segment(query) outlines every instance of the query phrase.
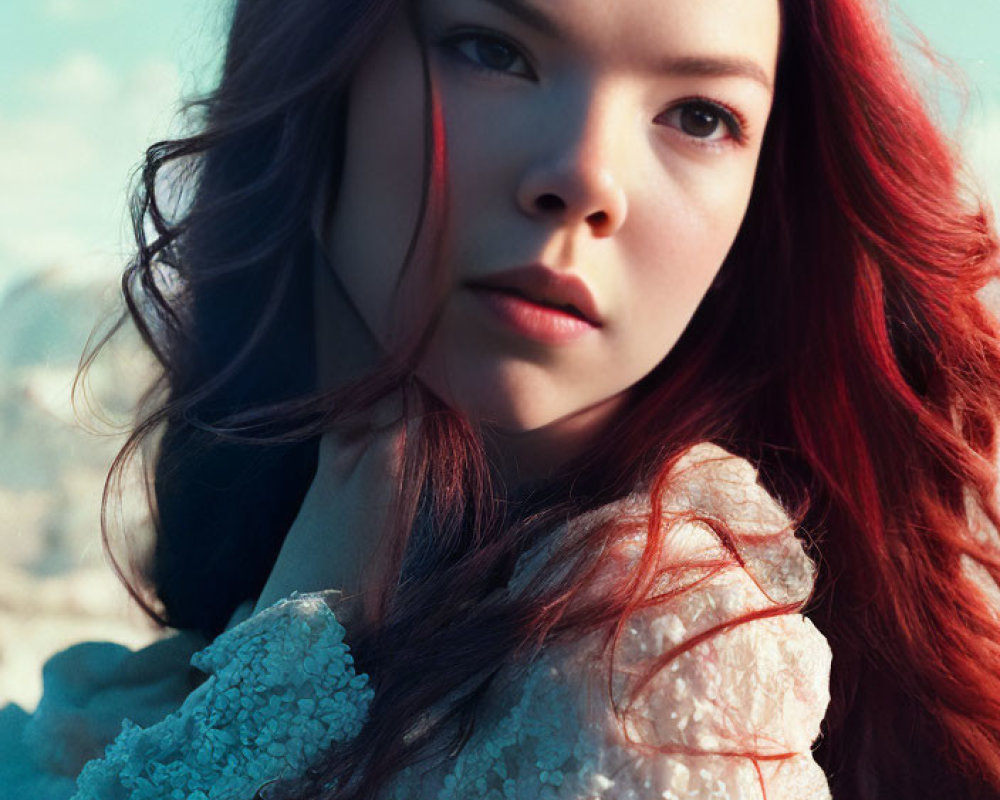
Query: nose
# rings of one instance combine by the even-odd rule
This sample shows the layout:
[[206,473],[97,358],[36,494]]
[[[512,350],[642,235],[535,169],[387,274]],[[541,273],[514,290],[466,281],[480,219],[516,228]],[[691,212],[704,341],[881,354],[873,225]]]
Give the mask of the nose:
[[522,211],[533,218],[552,220],[561,226],[570,227],[586,224],[594,236],[602,238],[612,236],[622,227],[627,215],[627,198],[622,179],[622,165],[617,162],[615,139],[614,115],[598,108],[593,99],[580,116],[579,124],[566,126],[572,114],[555,113],[558,129],[550,141],[556,141],[542,155],[530,163],[521,178],[517,191],[517,202]]

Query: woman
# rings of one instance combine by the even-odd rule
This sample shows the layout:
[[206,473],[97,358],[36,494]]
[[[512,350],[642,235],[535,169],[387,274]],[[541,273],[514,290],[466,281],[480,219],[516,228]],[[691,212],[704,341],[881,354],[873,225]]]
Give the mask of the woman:
[[[122,458],[162,429],[153,482],[158,534],[139,600],[165,625],[219,639],[191,661],[205,679],[166,720],[126,730],[81,776],[78,797],[503,797],[955,797],[1000,797],[1000,623],[996,614],[995,421],[1000,403],[1000,339],[975,293],[997,274],[997,241],[986,214],[960,184],[958,162],[901,71],[880,18],[863,0],[707,2],[620,0],[613,9],[580,0],[427,0],[408,2],[238,1],[220,88],[206,101],[203,133],[150,150],[137,216],[140,254],[125,279],[130,311],[165,368],[162,381]],[[166,172],[178,204],[161,201]]]

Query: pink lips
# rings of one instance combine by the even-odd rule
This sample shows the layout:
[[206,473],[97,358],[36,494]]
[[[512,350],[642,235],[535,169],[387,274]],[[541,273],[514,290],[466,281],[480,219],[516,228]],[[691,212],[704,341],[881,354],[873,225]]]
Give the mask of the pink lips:
[[584,282],[576,276],[557,272],[537,263],[469,281],[466,285],[491,313],[494,319],[506,328],[522,336],[546,344],[561,344],[570,342],[603,325],[592,294]]

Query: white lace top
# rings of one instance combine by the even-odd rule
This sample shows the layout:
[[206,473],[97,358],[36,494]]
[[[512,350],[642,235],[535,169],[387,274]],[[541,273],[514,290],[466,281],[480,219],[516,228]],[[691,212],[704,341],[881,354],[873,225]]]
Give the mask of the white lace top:
[[[809,753],[828,702],[830,652],[825,640],[805,617],[780,608],[807,598],[813,583],[813,567],[777,505],[757,484],[753,468],[712,445],[699,445],[682,459],[663,507],[667,514],[723,519],[736,535],[741,566],[704,523],[688,519],[670,528],[663,553],[663,564],[695,563],[662,579],[663,586],[690,585],[687,591],[632,616],[616,653],[611,691],[617,703],[632,701],[621,725],[609,701],[601,631],[570,644],[550,645],[535,660],[505,668],[491,686],[474,732],[458,756],[432,767],[414,765],[395,775],[382,797],[388,800],[543,798],[630,800],[695,798],[744,799],[766,797],[770,800],[819,800],[830,796],[824,775]],[[329,743],[357,735],[372,697],[368,675],[356,673],[344,629],[320,594],[294,595],[236,625],[192,658],[192,663],[212,676],[162,721],[143,728],[128,721],[102,758],[86,764],[72,795],[75,800],[249,799],[266,780],[300,774]],[[642,535],[620,538],[591,591],[598,592],[621,576],[643,549]],[[508,589],[515,593],[546,576],[547,560],[559,532],[521,558]],[[638,494],[573,523],[582,525],[607,516],[640,518],[646,507]],[[693,640],[696,644],[663,664],[648,684],[633,696],[635,679],[656,659]],[[751,612],[765,612],[750,621],[738,621]]]

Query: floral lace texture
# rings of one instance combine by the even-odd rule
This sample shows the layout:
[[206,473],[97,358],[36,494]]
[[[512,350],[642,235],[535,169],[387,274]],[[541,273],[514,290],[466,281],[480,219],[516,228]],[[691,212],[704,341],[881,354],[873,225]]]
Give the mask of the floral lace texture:
[[[610,696],[626,711],[622,725],[612,710],[600,632],[568,645],[549,646],[535,662],[502,676],[462,753],[451,762],[420,774],[415,767],[402,772],[389,795],[394,800],[589,798],[616,800],[703,798],[738,800],[766,797],[784,800],[819,800],[829,797],[826,777],[809,752],[827,705],[831,652],[822,634],[799,613],[786,613],[783,606],[805,600],[812,588],[814,569],[780,508],[758,484],[751,465],[708,444],[693,448],[679,464],[663,511],[685,521],[670,528],[665,541],[663,564],[684,563],[692,566],[670,571],[659,591],[681,583],[690,589],[632,616],[615,653]],[[622,538],[592,591],[601,593],[641,554],[645,533]],[[515,591],[546,577],[546,559],[555,539],[546,548],[525,556],[510,587]],[[643,516],[649,508],[640,496],[603,508],[581,524]],[[740,564],[703,522],[690,520],[692,508],[700,519],[725,520],[735,536]],[[663,665],[648,684],[636,693],[636,679],[660,657],[705,633],[704,639]],[[774,615],[739,621],[755,612]]]
[[[812,588],[814,570],[782,511],[758,484],[749,464],[709,445],[699,445],[682,458],[663,504],[670,519],[663,550],[664,576],[653,592],[684,585],[687,589],[630,616],[609,668],[601,631],[572,642],[548,645],[535,660],[503,668],[489,689],[471,737],[458,755],[440,763],[409,766],[391,779],[382,800],[488,800],[700,798],[738,800],[767,796],[773,800],[821,800],[829,797],[825,776],[809,754],[828,701],[830,648],[812,624],[786,606],[805,600]],[[312,759],[332,743],[357,735],[372,697],[367,675],[356,675],[341,624],[319,595],[295,595],[235,626],[191,661],[212,676],[174,714],[144,730],[129,722],[102,760],[89,763],[79,778],[77,800],[192,798],[199,800],[247,800],[268,779],[301,774]],[[537,582],[559,579],[547,560],[561,537],[558,530],[521,558],[508,590],[516,593]],[[645,531],[620,537],[591,590],[603,592],[642,554]],[[649,503],[639,493],[570,523],[589,524],[644,516]],[[734,534],[734,550],[724,548],[705,520],[723,520]],[[648,671],[653,678],[642,687],[637,680]]]
[[219,636],[211,645],[193,656],[192,665],[213,675],[187,698],[179,710],[146,730],[126,720],[120,735],[109,747],[103,759],[90,762],[81,773],[73,800],[229,800],[248,800],[267,780],[301,774],[316,755],[335,741],[351,739],[360,729],[372,695],[367,675],[355,675],[352,656],[343,640],[345,632],[320,595],[292,595]]

